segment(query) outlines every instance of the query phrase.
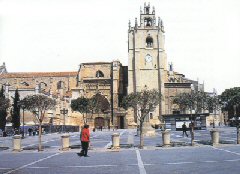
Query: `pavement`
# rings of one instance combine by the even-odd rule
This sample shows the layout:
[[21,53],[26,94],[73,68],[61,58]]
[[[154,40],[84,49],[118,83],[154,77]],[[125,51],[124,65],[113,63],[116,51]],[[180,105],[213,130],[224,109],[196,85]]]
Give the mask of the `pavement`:
[[[37,152],[38,137],[27,137],[21,141],[23,150],[19,152],[12,152],[12,137],[0,137],[0,174],[60,174],[76,173],[93,174],[182,174],[228,174],[226,173],[236,174],[240,174],[240,145],[236,145],[236,128],[230,127],[217,127],[220,132],[220,144],[217,146],[210,145],[211,136],[209,132],[211,128],[204,130],[195,130],[195,146],[190,146],[191,137],[183,137],[181,131],[171,131],[171,137],[172,147],[162,147],[162,139],[161,130],[157,130],[156,137],[144,137],[144,149],[138,149],[139,139],[135,130],[123,130],[111,131],[105,130],[101,131],[91,132],[91,144],[89,152],[89,157],[80,157],[76,154],[80,151],[79,133],[70,133],[70,144],[72,148],[68,151],[61,151],[61,134],[56,133],[43,135],[43,139],[44,151]],[[120,134],[120,142],[121,148],[117,150],[111,150],[111,135],[116,132]],[[3,149],[6,145],[9,149]]]

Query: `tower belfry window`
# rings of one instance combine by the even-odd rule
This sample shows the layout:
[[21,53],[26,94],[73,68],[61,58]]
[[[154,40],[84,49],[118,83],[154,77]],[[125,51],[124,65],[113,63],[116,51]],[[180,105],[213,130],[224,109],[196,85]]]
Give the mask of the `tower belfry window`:
[[148,48],[152,48],[153,46],[153,38],[149,35],[146,39],[146,47]]
[[148,7],[146,7],[146,14],[149,14],[150,8]]
[[152,19],[150,18],[145,18],[144,21],[144,26],[149,27],[153,26],[152,25]]
[[104,75],[102,71],[98,70],[96,73],[96,77],[99,78],[100,77],[104,77]]

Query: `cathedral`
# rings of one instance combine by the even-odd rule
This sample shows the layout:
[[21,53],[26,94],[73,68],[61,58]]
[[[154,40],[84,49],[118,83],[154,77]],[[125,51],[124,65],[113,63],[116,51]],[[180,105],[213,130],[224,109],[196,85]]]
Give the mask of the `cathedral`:
[[[149,113],[149,122],[153,125],[159,125],[163,120],[163,116],[180,113],[179,108],[172,103],[172,99],[178,94],[184,92],[189,92],[192,90],[204,90],[204,85],[196,81],[188,79],[182,74],[175,71],[172,63],[168,63],[167,59],[167,55],[165,51],[165,32],[163,22],[161,18],[155,16],[155,8],[145,4],[143,10],[140,10],[140,19],[135,18],[133,26],[129,21],[128,36],[128,66],[123,66],[120,61],[85,63],[81,63],[78,71],[68,72],[25,72],[14,73],[8,72],[5,63],[0,67],[0,87],[3,86],[7,97],[12,100],[16,89],[18,89],[21,99],[28,95],[39,94],[43,94],[56,99],[57,105],[55,109],[48,112],[45,117],[44,123],[49,124],[51,119],[51,124],[58,125],[62,125],[64,120],[65,125],[83,125],[82,115],[78,112],[72,111],[70,106],[71,100],[80,97],[84,97],[89,98],[96,94],[100,94],[108,100],[110,107],[109,111],[101,113],[94,113],[92,117],[87,119],[91,127],[106,127],[115,126],[119,128],[129,128],[136,127],[136,123],[133,112],[122,108],[121,104],[123,97],[132,92],[138,92],[144,89],[156,89],[161,92],[163,99],[154,111]],[[27,113],[25,117],[25,124],[30,125],[37,124],[31,113]],[[67,115],[61,113],[62,109],[68,109]]]

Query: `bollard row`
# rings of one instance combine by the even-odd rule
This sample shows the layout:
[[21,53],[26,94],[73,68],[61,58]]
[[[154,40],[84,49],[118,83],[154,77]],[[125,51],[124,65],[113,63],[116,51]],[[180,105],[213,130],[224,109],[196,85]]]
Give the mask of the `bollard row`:
[[[13,150],[14,152],[18,152],[22,151],[21,144],[21,136],[19,135],[14,135],[13,138]],[[162,132],[162,137],[163,147],[167,147],[171,146],[170,137],[170,131],[166,130]],[[70,138],[69,134],[64,134],[61,136],[62,146],[60,150],[65,151],[69,150],[69,136]],[[119,149],[120,147],[120,134],[118,133],[113,133],[112,136],[112,149]],[[213,145],[218,145],[219,143],[219,131],[215,129],[214,129],[210,131],[211,137],[212,146]]]

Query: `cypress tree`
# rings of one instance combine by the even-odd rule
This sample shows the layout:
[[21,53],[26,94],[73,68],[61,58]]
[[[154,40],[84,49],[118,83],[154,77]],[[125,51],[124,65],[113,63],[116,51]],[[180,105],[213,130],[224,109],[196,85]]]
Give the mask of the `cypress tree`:
[[[0,107],[0,128],[1,130],[5,130],[6,122],[7,112],[7,108],[3,107]],[[3,102],[0,102],[4,105],[5,100],[7,102],[5,99],[4,90],[2,85],[2,87],[0,91],[0,100]]]
[[15,91],[15,95],[13,105],[12,121],[12,125],[14,129],[19,129],[20,125],[20,108],[19,104],[20,98],[19,93],[17,88]]

